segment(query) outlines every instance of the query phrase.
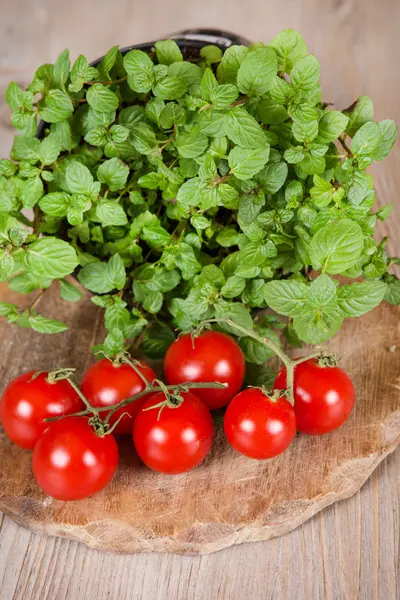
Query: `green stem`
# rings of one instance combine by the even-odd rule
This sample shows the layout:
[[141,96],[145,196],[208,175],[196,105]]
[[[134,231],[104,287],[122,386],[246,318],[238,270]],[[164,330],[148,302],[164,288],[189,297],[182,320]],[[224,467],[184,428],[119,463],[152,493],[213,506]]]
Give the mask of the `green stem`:
[[[70,385],[75,391],[82,400],[85,405],[87,410],[86,411],[82,411],[79,413],[75,413],[72,415],[65,415],[68,416],[80,416],[84,414],[88,414],[91,413],[95,416],[99,417],[98,413],[101,408],[97,409],[98,408],[93,407],[83,394],[79,388],[75,383],[70,377],[66,378]],[[51,420],[55,420],[53,419],[48,419]]]

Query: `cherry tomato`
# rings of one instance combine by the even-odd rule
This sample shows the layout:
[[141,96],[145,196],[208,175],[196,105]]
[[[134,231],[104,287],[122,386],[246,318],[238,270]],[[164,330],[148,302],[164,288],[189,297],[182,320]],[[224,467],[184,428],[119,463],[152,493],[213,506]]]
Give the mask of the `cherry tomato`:
[[[92,405],[96,407],[104,407],[117,404],[129,397],[136,395],[145,388],[144,382],[129,364],[114,365],[109,359],[102,359],[92,365],[84,374],[81,385],[82,392]],[[149,396],[147,395],[116,411],[110,420],[110,425],[116,422],[123,413],[127,413],[119,422],[113,433],[124,435],[132,433],[134,419],[142,404]],[[146,364],[142,362],[136,366],[150,384],[157,377],[154,371]],[[101,416],[105,416],[107,412],[103,412]]]
[[[353,384],[348,375],[341,368],[328,366],[320,366],[317,359],[310,359],[297,365],[294,371],[294,395],[297,430],[307,434],[315,435],[327,433],[341,426],[349,416],[355,403],[355,392]],[[286,371],[284,367],[277,376],[274,386],[277,389],[286,389]]]
[[43,434],[36,445],[33,454],[32,463],[34,476],[38,484],[45,493],[56,499],[67,501],[83,499],[90,496],[104,488],[112,478],[118,466],[118,447],[115,439],[112,434],[99,437],[88,423],[88,417],[67,417],[52,423]]
[[214,432],[213,420],[209,411],[205,404],[194,395],[189,392],[181,394],[183,402],[172,408],[164,406],[159,414],[159,408],[144,410],[166,400],[164,395],[161,391],[148,399],[141,408],[135,420],[133,431],[133,439],[138,455],[147,466],[158,472],[172,474],[182,473],[196,467],[206,456],[211,448]]
[[181,335],[169,348],[164,359],[164,373],[167,383],[171,385],[186,382],[219,382],[228,384],[225,389],[196,389],[195,393],[207,406],[211,411],[225,406],[237,393],[243,384],[245,373],[245,362],[243,354],[238,344],[228,335],[214,331],[207,331],[194,338],[189,334]]
[[226,409],[224,420],[224,430],[230,444],[239,452],[251,458],[258,459],[266,459],[274,457],[283,452],[293,440],[296,433],[296,423],[294,409],[285,397],[272,398],[261,389],[257,388],[249,388],[236,395]]
[[26,449],[33,449],[36,443],[48,425],[43,419],[78,412],[83,409],[83,403],[66,379],[50,383],[47,379],[48,373],[44,372],[32,379],[36,371],[30,371],[15,378],[6,388],[0,401],[0,420],[7,435],[17,445]]

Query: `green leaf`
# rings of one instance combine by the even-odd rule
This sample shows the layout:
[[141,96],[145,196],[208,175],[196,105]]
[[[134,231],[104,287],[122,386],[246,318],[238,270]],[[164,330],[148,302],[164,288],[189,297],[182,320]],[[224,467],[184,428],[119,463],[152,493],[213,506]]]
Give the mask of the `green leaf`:
[[99,112],[110,112],[116,109],[119,105],[119,101],[117,96],[107,87],[99,83],[96,83],[89,87],[86,96],[87,102],[92,109]]
[[145,331],[142,342],[140,346],[140,349],[147,357],[155,359],[164,358],[165,354],[169,347],[175,340],[174,334],[170,327],[162,323],[155,323],[148,327]]
[[346,185],[347,196],[352,205],[359,206],[363,202],[369,190],[369,176],[365,172],[361,171],[353,171],[350,175]]
[[171,128],[174,124],[179,125],[183,124],[185,122],[186,118],[185,112],[181,106],[173,102],[169,102],[162,110],[159,116],[159,123],[162,128],[167,129]]
[[240,250],[240,258],[244,265],[251,267],[263,265],[265,263],[266,259],[271,257],[276,256],[277,252],[276,248],[273,243],[269,240],[262,244],[253,242],[248,243],[244,248]]
[[194,127],[188,132],[183,132],[179,134],[175,140],[174,144],[178,151],[179,155],[185,158],[194,158],[204,153],[208,146],[208,140],[207,136],[199,131],[198,127]]
[[225,227],[216,235],[216,240],[221,246],[226,247],[230,247],[238,244],[240,233],[233,227]]
[[221,289],[221,294],[226,298],[234,298],[240,295],[244,289],[246,283],[246,279],[233,275],[227,279],[225,283]]
[[74,108],[71,100],[66,93],[57,89],[49,91],[47,95],[40,101],[38,105],[40,117],[46,122],[51,123],[58,123],[67,119],[72,115]]
[[302,161],[303,160],[305,155],[303,146],[294,146],[292,147],[287,149],[284,153],[284,157],[286,161],[290,164],[296,164]]
[[53,281],[54,280],[45,278],[39,278],[30,273],[23,273],[12,278],[8,283],[8,287],[14,291],[23,294],[28,294],[36,290],[40,289],[44,289],[49,288]]
[[15,136],[13,146],[11,152],[11,157],[15,160],[21,160],[26,161],[32,164],[36,163],[39,159],[40,151],[40,142],[37,138],[33,138],[25,136]]
[[319,208],[327,206],[331,203],[335,189],[330,183],[318,175],[314,175],[313,182],[314,180],[314,186],[310,190],[310,195],[313,201],[313,204]]
[[67,242],[50,236],[39,239],[29,245],[26,250],[25,259],[26,267],[35,275],[39,277],[58,278],[62,278],[73,272],[78,265],[78,261],[76,253],[73,247]]
[[69,281],[62,279],[60,282],[60,297],[66,301],[75,302],[81,299],[83,295],[81,291],[71,283]]
[[86,57],[80,54],[76,60],[71,70],[70,77],[71,81],[68,86],[68,90],[73,93],[76,93],[80,91],[85,83],[93,80],[98,74],[97,69],[89,66],[88,61]]
[[319,122],[319,126],[318,135],[315,141],[319,143],[327,144],[337,139],[341,133],[345,130],[350,119],[345,115],[338,111],[333,110],[325,111]]
[[[239,342],[242,350],[245,356],[246,362],[259,365],[263,364],[275,354],[265,345],[249,337],[242,337]],[[257,333],[262,337],[271,339],[278,346],[280,346],[280,342],[278,336],[270,329],[266,327],[261,327],[257,329]]]
[[69,52],[67,48],[59,55],[54,65],[53,74],[53,79],[56,87],[64,91],[65,93],[65,84],[67,83],[69,75],[71,64],[70,66]]
[[384,298],[387,290],[387,285],[380,281],[371,281],[369,282],[355,283],[343,286],[338,289],[339,306],[346,317],[357,317],[362,315],[378,306]]
[[320,75],[320,65],[314,55],[309,55],[298,60],[291,71],[290,78],[291,76],[291,82],[301,93],[308,92],[314,88],[318,82]]
[[380,133],[379,145],[375,149],[371,158],[374,160],[382,160],[389,154],[395,143],[397,138],[397,128],[396,123],[392,120],[389,119],[378,122]]
[[283,123],[288,117],[287,111],[285,107],[281,105],[276,103],[272,98],[264,98],[260,103],[258,107],[258,111],[260,120],[264,123],[268,125],[273,125]]
[[124,55],[123,63],[128,76],[128,84],[131,89],[139,93],[148,93],[152,87],[154,82],[153,67],[154,66],[152,61],[146,53],[140,50],[133,50]]
[[141,236],[148,245],[156,250],[160,250],[166,246],[171,242],[171,235],[161,225],[155,224],[153,225],[145,226]]
[[149,312],[153,314],[157,314],[160,310],[162,306],[163,302],[163,294],[160,292],[151,292],[145,296],[144,300],[142,304],[144,309]]
[[217,73],[218,80],[222,83],[228,83],[235,84],[237,79],[237,73],[244,59],[248,52],[247,46],[233,45],[226,49],[218,66]]
[[211,103],[217,108],[223,108],[228,106],[236,100],[239,94],[238,88],[234,85],[229,84],[225,84],[217,87],[211,91],[210,98]]
[[114,46],[107,52],[100,62],[98,66],[99,78],[102,79],[110,79],[110,73],[111,69],[115,66],[119,53],[119,46]]
[[43,196],[44,190],[43,184],[40,177],[35,177],[27,181],[24,187],[21,197],[22,202],[24,208],[33,208],[41,197]]
[[200,56],[204,59],[207,64],[217,63],[221,61],[222,55],[222,50],[218,46],[212,45],[208,45],[202,47],[200,51]]
[[96,182],[93,182],[93,177],[88,168],[78,161],[72,161],[67,164],[65,179],[66,185],[70,193],[93,195],[97,195],[100,190],[100,183]]
[[385,279],[387,285],[387,289],[385,295],[385,300],[393,305],[400,305],[400,279],[395,275],[388,275]]
[[122,161],[117,158],[112,158],[104,162],[99,167],[97,173],[98,179],[108,187],[112,191],[117,191],[121,189],[125,186],[129,173],[129,169]]
[[67,214],[71,199],[71,196],[65,192],[54,192],[46,195],[41,198],[39,202],[40,209],[45,213],[55,217],[65,217]]
[[109,332],[105,340],[102,348],[108,357],[112,358],[124,351],[124,341],[125,341],[123,332],[119,329],[115,329]]
[[169,65],[176,62],[183,61],[183,57],[178,45],[174,40],[164,40],[156,42],[155,47],[156,51],[157,59],[160,64]]
[[280,314],[287,316],[296,316],[301,315],[304,311],[304,307],[307,297],[308,290],[306,285],[300,281],[292,280],[282,280],[280,281],[272,281],[265,284],[264,289],[264,298],[268,306]]
[[269,162],[260,172],[257,176],[257,181],[259,181],[262,187],[266,194],[274,194],[279,191],[284,184],[286,180],[288,173],[288,167],[286,163],[282,161],[283,162]]
[[322,269],[328,273],[333,274],[338,274],[343,272],[355,264],[363,249],[364,239],[362,231],[358,224],[348,219],[343,219],[345,220],[333,222],[326,226],[319,229],[312,239],[309,250],[312,264],[315,269]]
[[348,125],[347,123],[346,131],[349,136],[354,137],[355,134],[361,126],[370,121],[373,121],[374,117],[374,109],[373,104],[371,100],[368,96],[360,96],[357,101],[357,102],[344,112],[349,118]]
[[380,140],[381,133],[379,125],[373,122],[368,122],[361,127],[354,136],[350,146],[352,153],[356,156],[371,156],[378,145]]
[[302,341],[308,344],[321,344],[335,335],[341,327],[343,320],[343,318],[338,310],[333,310],[322,313],[321,311],[316,311],[310,314],[308,313],[295,318],[293,323],[295,332]]
[[261,96],[268,91],[272,78],[277,75],[278,63],[276,53],[272,48],[266,47],[261,47],[253,51],[247,53],[242,62],[237,74],[237,82],[240,92],[249,96]]
[[117,201],[112,199],[108,200],[103,199],[96,205],[96,217],[101,223],[103,227],[115,225],[114,226],[126,225],[128,221],[126,214],[122,206]]
[[228,157],[228,161],[231,171],[237,179],[245,180],[250,179],[260,171],[268,161],[270,150],[269,144],[263,149],[249,149],[236,146],[231,150]]
[[191,86],[200,84],[202,76],[202,72],[201,68],[197,65],[192,63],[186,62],[175,62],[169,66],[168,71],[168,75],[175,78],[183,80],[188,88]]
[[[218,318],[229,318],[239,325],[248,329],[253,329],[253,323],[251,315],[244,305],[238,302],[228,302],[222,301],[217,308],[215,316]],[[234,326],[230,326],[222,322],[220,327],[229,333],[236,335],[241,335],[239,331]]]
[[106,328],[110,331],[118,329],[124,331],[130,320],[130,315],[129,311],[125,307],[126,303],[116,296],[112,297],[115,301],[115,302],[109,306],[106,307],[105,316],[105,324]]
[[278,57],[278,65],[280,73],[290,73],[294,65],[297,62],[307,54],[307,49],[304,40],[300,34],[291,29],[286,29],[277,35],[269,44],[275,51]]
[[266,139],[262,129],[255,119],[241,107],[233,107],[225,117],[225,130],[227,135],[234,143],[243,147],[244,148],[266,148]]
[[108,279],[108,271],[106,263],[96,261],[88,264],[79,271],[78,279],[83,286],[94,293],[101,294],[110,292],[114,287]]
[[61,322],[56,320],[46,318],[38,314],[33,314],[28,317],[29,324],[31,328],[40,333],[51,334],[55,333],[59,333],[67,330],[68,326]]
[[50,165],[56,161],[58,157],[62,150],[61,136],[58,132],[48,134],[46,138],[42,141],[40,145],[39,156],[42,165]]
[[201,85],[201,94],[204,99],[208,101],[211,101],[211,96],[214,90],[218,88],[218,83],[213,72],[211,68],[206,68],[204,72],[202,77],[200,87]]
[[173,100],[181,98],[185,94],[187,90],[187,86],[184,80],[176,77],[167,76],[154,86],[153,91],[154,95],[164,100]]

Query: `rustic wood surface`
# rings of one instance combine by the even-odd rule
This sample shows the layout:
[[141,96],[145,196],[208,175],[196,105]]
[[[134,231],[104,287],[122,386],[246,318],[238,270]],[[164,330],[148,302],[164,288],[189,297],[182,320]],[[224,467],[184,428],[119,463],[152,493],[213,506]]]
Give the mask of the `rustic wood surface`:
[[[333,505],[290,534],[274,540],[230,548],[217,554],[197,558],[144,554],[131,557],[116,557],[89,550],[76,542],[34,535],[20,528],[6,517],[0,523],[0,598],[33,599],[137,598],[156,599],[277,599],[398,599],[400,595],[399,568],[399,479],[400,455],[399,450],[381,464],[361,491],[347,501]],[[268,40],[284,27],[291,26],[301,31],[320,60],[325,97],[339,107],[347,106],[362,92],[374,97],[377,118],[392,117],[399,121],[400,111],[397,94],[400,90],[398,63],[400,44],[398,32],[400,5],[396,0],[327,0],[271,1],[251,0],[237,5],[227,1],[188,2],[155,0],[151,3],[117,0],[112,3],[89,0],[85,2],[52,0],[18,1],[2,0],[0,8],[0,98],[9,79],[27,83],[36,65],[53,60],[59,51],[68,46],[75,54],[82,52],[94,58],[114,43],[126,44],[148,40],[185,27],[212,26],[234,31],[255,39]],[[400,175],[395,166],[399,156],[399,146],[390,157],[374,169],[380,203],[395,201]],[[12,132],[8,127],[8,109],[0,102],[0,154],[5,154],[11,144]],[[397,202],[391,221],[380,229],[392,235],[390,250],[399,253],[400,206]],[[16,355],[16,365],[24,352],[29,357],[30,348],[25,338]],[[374,367],[382,368],[382,359],[378,353]],[[82,323],[81,337],[85,336],[86,324]],[[66,352],[74,346],[70,337]],[[387,335],[391,340],[394,333],[391,327]]]

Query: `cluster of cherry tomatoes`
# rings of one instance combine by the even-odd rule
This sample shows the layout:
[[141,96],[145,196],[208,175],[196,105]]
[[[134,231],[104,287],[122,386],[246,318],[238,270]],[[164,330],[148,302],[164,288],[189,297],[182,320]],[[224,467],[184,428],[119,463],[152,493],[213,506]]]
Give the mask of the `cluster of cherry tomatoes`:
[[[164,378],[168,388],[156,379],[154,371],[143,362],[100,360],[88,369],[83,377],[79,391],[68,377],[59,379],[51,373],[32,371],[19,376],[8,385],[0,401],[0,420],[6,433],[15,444],[33,451],[32,458],[33,473],[40,487],[49,495],[60,500],[76,500],[90,496],[105,487],[113,477],[118,465],[118,447],[114,435],[131,435],[138,455],[149,468],[162,473],[182,473],[196,467],[209,453],[214,435],[214,422],[210,411],[227,406],[224,416],[224,430],[229,443],[239,452],[253,459],[267,459],[278,455],[290,445],[297,431],[309,434],[323,434],[337,428],[347,419],[354,405],[354,387],[345,372],[336,366],[326,366],[316,359],[306,360],[295,365],[293,391],[294,407],[283,392],[287,386],[285,368],[278,374],[273,391],[250,387],[241,392],[245,374],[245,361],[239,345],[228,335],[215,331],[206,331],[195,337],[189,334],[180,336],[168,349],[164,362]],[[197,383],[220,382],[224,387],[208,389],[195,387]],[[106,420],[107,425],[100,433],[95,421],[100,416]],[[115,410],[116,405],[139,394],[140,398]],[[88,405],[93,406],[94,414],[88,413]]]

